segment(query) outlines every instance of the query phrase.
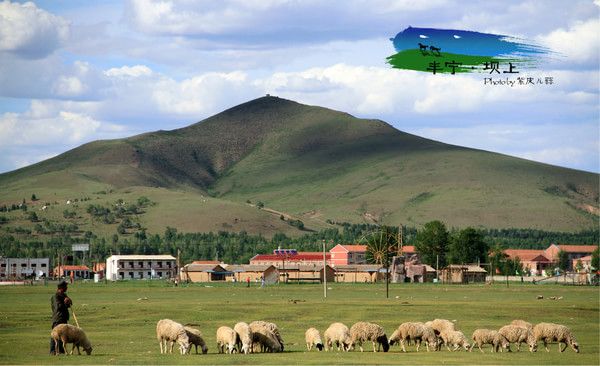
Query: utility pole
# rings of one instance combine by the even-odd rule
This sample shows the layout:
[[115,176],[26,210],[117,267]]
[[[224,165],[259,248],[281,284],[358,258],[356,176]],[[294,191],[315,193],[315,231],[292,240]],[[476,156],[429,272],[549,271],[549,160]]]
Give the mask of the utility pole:
[[327,279],[326,274],[327,276],[326,269],[326,265],[327,267],[326,260],[326,251],[325,240],[322,240],[323,254],[323,277],[324,293],[324,297],[326,300],[327,296]]

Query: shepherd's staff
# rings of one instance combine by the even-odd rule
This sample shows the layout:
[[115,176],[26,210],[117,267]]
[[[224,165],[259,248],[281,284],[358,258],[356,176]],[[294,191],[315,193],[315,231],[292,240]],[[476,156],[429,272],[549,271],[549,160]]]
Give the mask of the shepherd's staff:
[[71,309],[72,314],[78,328],[80,328],[76,315],[73,309]]

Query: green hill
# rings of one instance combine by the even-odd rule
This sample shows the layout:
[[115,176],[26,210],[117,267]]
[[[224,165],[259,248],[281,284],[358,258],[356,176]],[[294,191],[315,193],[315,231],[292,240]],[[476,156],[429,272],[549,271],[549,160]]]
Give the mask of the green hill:
[[[185,128],[169,131],[159,131],[117,140],[92,142],[45,161],[0,176],[0,205],[18,202],[34,193],[61,213],[68,198],[89,197],[95,202],[110,204],[117,198],[132,199],[143,194],[158,203],[138,218],[150,232],[162,232],[167,225],[184,231],[239,230],[269,235],[280,230],[293,235],[301,232],[280,219],[301,219],[310,230],[328,227],[327,222],[338,221],[417,225],[435,219],[443,220],[451,226],[524,227],[558,231],[574,231],[597,227],[599,174],[557,167],[494,153],[445,144],[398,131],[383,121],[359,119],[348,114],[324,108],[304,105],[277,97],[263,97],[237,106]],[[81,226],[87,228],[95,224],[81,213]],[[253,204],[260,201],[270,210],[258,210]],[[15,217],[13,221],[25,224],[24,217]],[[101,191],[113,191],[110,195],[96,194]]]

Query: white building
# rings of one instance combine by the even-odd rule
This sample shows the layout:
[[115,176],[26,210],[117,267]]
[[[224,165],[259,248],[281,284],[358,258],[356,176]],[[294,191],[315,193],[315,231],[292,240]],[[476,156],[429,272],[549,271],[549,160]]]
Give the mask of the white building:
[[0,280],[22,278],[33,275],[37,277],[45,276],[49,276],[49,258],[10,258],[0,257]]
[[170,255],[112,255],[106,259],[106,279],[114,281],[118,280],[133,279],[147,279],[170,278],[175,277],[177,273],[176,259]]

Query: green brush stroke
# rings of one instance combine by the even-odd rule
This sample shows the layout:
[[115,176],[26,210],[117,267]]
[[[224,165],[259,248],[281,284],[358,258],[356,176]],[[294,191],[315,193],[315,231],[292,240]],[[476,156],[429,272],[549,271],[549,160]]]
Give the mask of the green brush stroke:
[[455,73],[470,73],[475,72],[490,73],[491,69],[484,70],[484,63],[499,62],[499,67],[500,73],[509,70],[509,62],[513,63],[514,71],[523,72],[525,68],[535,68],[535,61],[530,59],[506,58],[502,58],[486,56],[474,56],[468,55],[447,53],[441,52],[439,57],[430,53],[425,56],[420,50],[414,49],[409,50],[404,50],[386,58],[387,62],[394,68],[432,73],[432,70],[427,70],[432,62],[438,62],[441,69],[436,73],[452,73],[452,68],[444,66],[446,62],[453,62],[463,64],[455,69]]

